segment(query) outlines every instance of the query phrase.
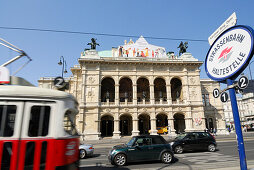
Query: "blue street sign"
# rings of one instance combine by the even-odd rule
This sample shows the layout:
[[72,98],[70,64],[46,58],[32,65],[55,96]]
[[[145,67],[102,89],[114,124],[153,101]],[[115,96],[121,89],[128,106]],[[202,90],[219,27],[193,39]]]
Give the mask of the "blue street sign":
[[[254,51],[254,46],[253,29],[248,26],[243,26],[239,25],[230,28],[223,32],[214,42],[210,48],[207,54],[205,62],[205,70],[209,78],[221,82],[226,82],[228,86],[230,95],[231,103],[233,114],[235,126],[238,145],[238,149],[240,161],[241,170],[247,170],[247,166],[244,145],[239,115],[235,91],[233,84],[235,79],[242,73],[249,63],[253,55]],[[220,97],[222,101],[226,101],[226,93],[221,93],[225,95]],[[243,78],[240,82],[241,88],[246,80]]]

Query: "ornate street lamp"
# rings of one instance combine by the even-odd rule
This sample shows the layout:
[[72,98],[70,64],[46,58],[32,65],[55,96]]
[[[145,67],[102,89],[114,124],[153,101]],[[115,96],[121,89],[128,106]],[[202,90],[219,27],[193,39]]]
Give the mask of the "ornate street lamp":
[[60,58],[60,62],[59,60],[58,65],[62,65],[62,76],[63,78],[63,73],[67,74],[65,73],[67,73],[66,67],[67,67],[66,61],[62,55]]
[[146,97],[146,92],[144,91],[142,92],[143,98],[144,100]]
[[128,92],[125,92],[125,98],[128,99]]
[[109,99],[110,97],[110,95],[108,91],[106,93],[106,99]]
[[159,94],[160,100],[162,97],[162,91],[160,91]]

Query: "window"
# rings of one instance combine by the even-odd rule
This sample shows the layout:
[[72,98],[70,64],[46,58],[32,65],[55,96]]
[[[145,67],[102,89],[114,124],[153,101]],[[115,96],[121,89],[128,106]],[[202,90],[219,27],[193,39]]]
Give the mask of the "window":
[[208,137],[208,134],[206,133],[197,133],[199,139],[200,138],[204,138]]
[[67,111],[64,116],[64,128],[65,132],[66,132],[71,135],[78,135],[78,133],[75,126],[74,122],[73,118],[74,120],[74,115],[71,111]]
[[33,168],[34,157],[35,149],[35,142],[28,142],[26,145],[26,149],[25,160],[24,169],[28,170],[32,170]]
[[0,168],[4,170],[10,169],[11,158],[12,154],[12,142],[6,142],[3,144],[2,159],[1,166]]
[[49,124],[50,112],[50,107],[48,106],[34,106],[31,108],[30,119],[28,132],[28,136],[33,137],[41,136],[45,136],[48,135]]
[[159,137],[155,137],[153,138],[152,139],[152,143],[155,144],[165,144],[165,141],[163,140],[164,138]]
[[137,145],[140,146],[147,145],[151,145],[152,143],[152,139],[150,138],[138,138],[136,142]]
[[209,94],[202,94],[202,99],[204,107],[205,106],[210,106],[210,103]]
[[0,137],[9,137],[13,136],[14,131],[15,119],[17,106],[13,105],[0,105]]

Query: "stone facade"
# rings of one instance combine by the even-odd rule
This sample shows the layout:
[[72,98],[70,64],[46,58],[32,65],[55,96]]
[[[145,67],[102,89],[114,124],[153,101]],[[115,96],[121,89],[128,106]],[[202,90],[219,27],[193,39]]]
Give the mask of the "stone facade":
[[[120,57],[107,57],[99,56],[97,51],[91,50],[86,50],[78,60],[79,64],[71,68],[73,76],[65,80],[69,82],[69,89],[66,91],[74,95],[77,99],[79,103],[79,113],[77,117],[76,122],[79,131],[84,135],[84,139],[89,140],[99,139],[105,136],[112,136],[112,138],[119,138],[126,135],[153,134],[157,134],[157,127],[168,127],[170,136],[178,133],[192,131],[202,131],[206,128],[216,128],[218,133],[225,134],[225,122],[222,105],[219,99],[214,99],[212,95],[212,91],[215,87],[219,88],[219,83],[209,80],[200,80],[200,66],[204,63],[194,58],[190,53],[184,53],[181,57],[159,58],[150,58],[138,57],[134,58]],[[53,78],[41,78],[39,81],[39,87],[53,88]],[[210,100],[202,100],[202,96],[208,97]],[[209,102],[209,105],[204,102]]]

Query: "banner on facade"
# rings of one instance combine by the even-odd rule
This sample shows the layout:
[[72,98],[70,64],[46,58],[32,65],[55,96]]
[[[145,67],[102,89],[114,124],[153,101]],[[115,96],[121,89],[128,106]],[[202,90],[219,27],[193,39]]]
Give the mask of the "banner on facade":
[[193,118],[196,126],[198,126],[202,124],[202,120],[199,116],[199,118]]
[[166,51],[164,47],[161,47],[149,44],[142,35],[135,43],[131,40],[127,43],[127,42],[123,45],[118,47],[118,57],[141,57],[158,58],[167,58]]

